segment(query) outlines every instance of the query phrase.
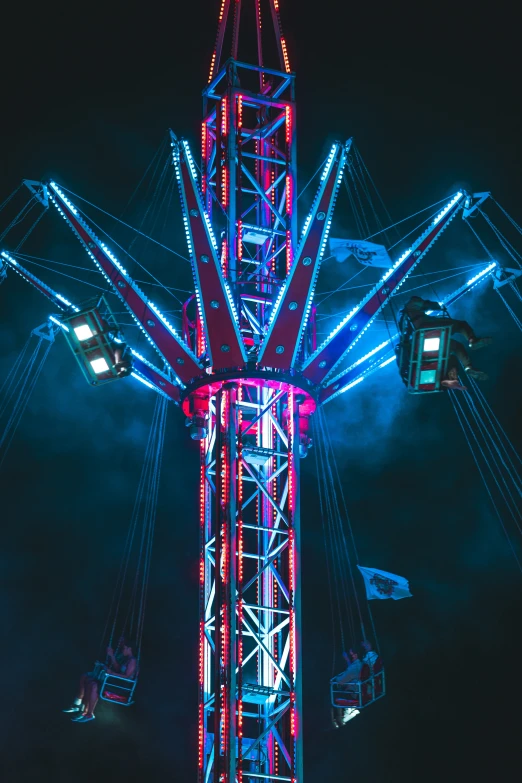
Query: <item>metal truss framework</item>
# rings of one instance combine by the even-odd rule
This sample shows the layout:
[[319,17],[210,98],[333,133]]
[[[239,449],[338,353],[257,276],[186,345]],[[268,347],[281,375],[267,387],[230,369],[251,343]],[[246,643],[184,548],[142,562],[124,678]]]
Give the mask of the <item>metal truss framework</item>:
[[[255,0],[257,65],[237,60],[241,1],[222,0],[216,46],[204,98],[201,180],[186,142],[171,135],[172,148],[195,287],[196,325],[180,336],[159,308],[143,292],[57,183],[26,182],[45,208],[55,207],[164,363],[160,369],[132,350],[133,377],[182,406],[201,449],[200,520],[199,783],[256,783],[261,780],[303,783],[300,610],[299,457],[307,454],[309,418],[316,406],[334,398],[392,360],[389,340],[333,378],[342,361],[460,210],[469,215],[479,202],[458,192],[356,307],[349,312],[318,348],[312,338],[314,293],[338,191],[351,142],[333,144],[323,168],[315,199],[298,237],[296,205],[296,144],[294,82],[280,25],[278,0]],[[0,279],[7,266],[44,294],[61,315],[49,317],[55,326],[67,330],[67,318],[79,309],[29,272],[5,250],[0,257]],[[275,34],[279,69],[267,68],[261,33],[261,4],[268,8]],[[493,272],[493,265],[463,286],[462,293]],[[231,40],[231,59],[220,65],[226,37]]]

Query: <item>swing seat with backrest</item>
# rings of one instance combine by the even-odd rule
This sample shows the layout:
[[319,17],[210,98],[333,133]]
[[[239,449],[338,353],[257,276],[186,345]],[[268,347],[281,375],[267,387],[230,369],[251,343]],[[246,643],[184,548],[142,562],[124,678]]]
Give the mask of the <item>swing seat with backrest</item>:
[[[129,707],[134,703],[134,695],[140,673],[141,645],[145,617],[146,597],[149,575],[159,487],[159,477],[165,434],[167,407],[167,399],[158,396],[155,408],[130,525],[119,571],[102,638],[102,642],[108,639],[107,658],[106,663],[96,662],[92,677],[98,682],[100,700]],[[131,673],[124,647],[130,648],[136,663]],[[113,654],[112,649],[113,639],[117,638],[116,629],[122,632]],[[109,670],[109,662],[118,672]],[[132,634],[132,643],[126,634]]]
[[331,703],[333,707],[362,709],[385,695],[385,683],[382,659],[378,657],[372,670],[368,664],[363,665],[358,679],[347,683],[339,683],[335,677],[330,681]]
[[136,678],[132,679],[104,671],[100,680],[100,686],[99,695],[100,699],[125,706],[131,706],[134,702],[133,697],[137,682],[138,671],[136,674]]
[[447,372],[450,353],[450,345],[452,328],[451,324],[445,324],[444,318],[440,318],[441,326],[416,329],[413,323],[406,313],[403,313],[399,326],[400,332],[400,339],[397,358],[401,377],[407,388],[409,393],[415,394],[439,392],[444,390],[441,384],[445,377]]
[[64,334],[89,384],[95,386],[124,377],[132,371],[131,353],[122,339],[120,328],[105,298],[102,296],[87,303],[84,307],[73,314],[61,317],[65,327]]

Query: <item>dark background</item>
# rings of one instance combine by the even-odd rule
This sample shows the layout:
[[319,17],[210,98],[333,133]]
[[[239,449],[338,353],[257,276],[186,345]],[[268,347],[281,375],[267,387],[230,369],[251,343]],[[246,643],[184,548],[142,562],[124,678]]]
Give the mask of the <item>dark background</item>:
[[[2,691],[0,740],[5,781],[194,781],[196,738],[197,547],[197,448],[189,441],[180,413],[170,409],[140,682],[136,705],[129,710],[101,704],[94,723],[76,727],[61,712],[96,653],[132,507],[154,401],[152,393],[130,381],[94,391],[86,385],[62,340],[53,349],[1,472]],[[520,577],[445,395],[419,399],[407,397],[393,366],[327,407],[362,563],[408,576],[414,596],[411,601],[377,603],[375,615],[388,675],[388,696],[339,732],[327,732],[327,689],[332,653],[326,574],[313,461],[304,462],[303,553],[305,764],[307,782],[358,779],[391,782],[519,779],[519,717]],[[332,0],[306,4],[285,0],[284,19],[292,66],[298,73],[299,160],[302,184],[313,174],[331,140],[353,134],[396,219],[440,198],[464,181],[476,190],[489,190],[520,221],[519,36],[512,3],[495,3],[484,14],[478,4],[347,4]],[[103,4],[51,3],[10,8],[3,23],[1,201],[24,178],[52,177],[117,213],[124,206],[168,127],[190,138],[196,151],[201,93],[215,36],[216,2],[118,4],[110,0]],[[520,336],[490,291],[478,294],[472,314],[497,341],[481,363],[492,378],[484,391],[517,447],[522,442]],[[32,329],[48,316],[47,303],[12,274],[0,290],[2,379]],[[172,261],[163,278],[175,285],[177,272]],[[67,294],[62,281],[41,276]]]

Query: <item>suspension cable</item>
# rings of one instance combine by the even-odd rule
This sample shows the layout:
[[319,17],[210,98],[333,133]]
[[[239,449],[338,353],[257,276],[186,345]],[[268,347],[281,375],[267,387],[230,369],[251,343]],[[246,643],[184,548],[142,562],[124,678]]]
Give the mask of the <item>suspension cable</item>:
[[491,196],[493,202],[502,212],[509,221],[521,235],[522,233],[522,228],[496,200]]
[[[72,195],[75,199],[79,199],[95,209],[105,214],[112,219],[121,224],[167,251],[187,262],[190,263],[189,259],[148,235],[105,210],[89,201],[81,196],[62,186],[61,187],[62,190]],[[98,226],[89,218],[85,217],[107,236],[110,236]],[[124,250],[119,245],[117,246]]]
[[26,343],[22,349],[17,360],[2,387],[2,393],[5,388],[5,398],[1,404],[0,411],[0,420],[4,415],[12,402],[11,410],[0,438],[0,467],[4,461],[14,437],[44,366],[50,350],[54,341],[54,337],[50,340],[45,340],[49,343],[43,353],[40,351],[44,338],[39,336],[38,341],[33,351],[29,356],[25,365],[22,370],[22,365],[28,350],[31,337]]
[[497,227],[484,211],[477,207],[478,212],[484,219],[496,236],[499,242],[504,249],[520,268],[522,268],[522,264],[521,263],[522,257],[501,231]]
[[497,293],[501,299],[512,318],[518,328],[522,331],[522,321],[517,315],[506,299],[502,293],[499,288],[496,288]]
[[[119,626],[123,637],[127,632],[136,639],[136,656],[139,664],[142,643],[147,595],[156,517],[166,423],[168,400],[160,395],[156,401],[134,504],[118,574],[100,644],[101,647],[107,639],[107,633],[110,624],[109,646],[112,646],[117,627]],[[124,618],[121,611],[122,604],[128,601]],[[131,568],[134,572],[133,583],[129,584]]]
[[522,574],[522,564],[519,559],[501,515],[480,464],[476,453],[465,427],[462,419],[466,417],[463,409],[455,391],[449,390],[450,398],[458,420],[464,434],[465,438],[478,470],[497,517],[508,543],[510,549],[516,561],[518,567]]

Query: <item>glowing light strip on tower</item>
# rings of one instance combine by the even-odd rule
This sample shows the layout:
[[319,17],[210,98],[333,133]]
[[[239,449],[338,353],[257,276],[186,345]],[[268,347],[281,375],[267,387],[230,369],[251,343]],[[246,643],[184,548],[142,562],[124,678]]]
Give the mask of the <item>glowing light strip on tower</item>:
[[276,18],[278,27],[280,44],[283,57],[284,65],[286,73],[290,73],[291,71],[287,49],[286,41],[284,37],[282,32],[282,28],[279,11],[279,4],[278,0],[273,0],[273,4],[275,11]]
[[211,60],[210,73],[209,71],[208,84],[212,81],[214,74],[218,52],[219,42],[222,38],[224,19],[225,10],[228,10],[228,4],[229,0],[221,0],[220,9],[218,19],[218,31],[216,41]]

